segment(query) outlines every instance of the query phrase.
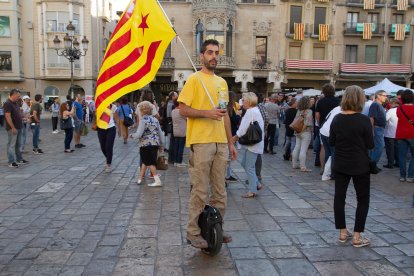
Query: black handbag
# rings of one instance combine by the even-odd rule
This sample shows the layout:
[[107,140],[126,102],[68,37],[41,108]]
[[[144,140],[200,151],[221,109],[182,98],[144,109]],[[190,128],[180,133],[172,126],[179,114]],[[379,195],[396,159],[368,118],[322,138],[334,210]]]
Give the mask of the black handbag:
[[251,123],[250,124],[245,134],[241,137],[238,140],[241,145],[251,145],[256,144],[262,141],[262,130],[260,127],[259,123],[256,121],[255,121]]
[[72,118],[70,117],[66,118],[68,119],[60,119],[60,126],[61,130],[63,130],[73,128]]
[[126,116],[122,105],[121,104],[121,108],[124,118],[123,124],[127,127],[129,127],[133,125],[134,125],[134,123],[133,119],[128,116]]

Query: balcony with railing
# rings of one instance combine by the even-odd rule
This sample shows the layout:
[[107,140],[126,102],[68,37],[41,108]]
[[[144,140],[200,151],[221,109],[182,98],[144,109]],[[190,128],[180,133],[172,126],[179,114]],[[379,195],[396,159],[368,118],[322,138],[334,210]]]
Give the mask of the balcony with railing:
[[[308,27],[311,39],[312,38],[319,38],[319,25],[311,24],[309,24],[309,27]],[[332,36],[333,32],[333,25],[331,24],[329,24],[329,33],[328,31],[329,39]],[[306,31],[306,28],[305,29]]]
[[[294,23],[302,23],[300,22],[288,22],[287,21],[285,31],[286,29],[285,35],[286,37],[293,38],[294,36]],[[312,32],[314,32],[310,29],[310,25],[312,24],[304,23],[304,33],[305,37],[309,37]]]
[[[363,34],[364,27],[364,23],[354,22],[346,22],[348,23],[343,23],[343,34],[346,36],[362,36]],[[384,36],[385,34],[385,24],[377,23],[373,23],[372,30],[372,36]]]
[[[348,6],[359,7],[363,7],[364,5],[364,0],[345,0],[346,5]],[[387,0],[375,0],[375,8],[385,7],[385,1]]]
[[161,69],[174,69],[175,67],[175,58],[171,57],[164,57],[164,58],[161,65]]
[[[396,8],[397,6],[398,0],[392,0],[391,2],[391,6],[392,8]],[[414,7],[414,0],[408,0],[408,7]]]
[[263,70],[267,70],[271,69],[271,67],[272,61],[269,59],[268,58],[265,60],[260,59],[252,58],[251,62],[252,66],[252,69]]
[[[219,56],[217,60],[217,69],[234,69],[235,67],[235,58],[233,57],[223,56]],[[194,63],[195,66],[199,68],[202,67],[202,63],[199,56],[194,56],[192,59]]]
[[333,67],[333,61],[331,60],[312,60],[292,59],[287,59],[283,60],[283,70],[286,72],[308,72],[323,73],[332,71]]
[[343,74],[363,75],[370,74],[382,75],[399,74],[411,74],[411,64],[378,64],[356,63],[340,63],[340,73]]
[[[396,28],[396,24],[389,24],[388,27],[388,34],[390,37],[394,37]],[[409,24],[405,24],[405,34],[406,36],[410,35],[411,27],[411,25]]]

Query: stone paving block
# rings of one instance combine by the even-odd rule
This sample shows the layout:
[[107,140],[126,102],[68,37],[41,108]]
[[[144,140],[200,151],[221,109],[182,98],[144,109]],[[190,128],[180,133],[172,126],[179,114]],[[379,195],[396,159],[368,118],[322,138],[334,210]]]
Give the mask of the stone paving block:
[[280,230],[280,229],[279,225],[275,222],[271,216],[263,214],[259,214],[261,215],[245,215],[245,217],[250,225],[250,226],[253,231],[259,231],[276,230]]
[[85,253],[73,252],[66,264],[70,266],[84,266],[88,264],[91,259],[93,255],[93,253]]
[[283,217],[292,216],[296,216],[294,212],[286,207],[287,208],[271,208],[267,209],[268,212],[271,216],[276,217]]
[[126,240],[122,247],[119,255],[120,257],[131,258],[154,258],[155,256],[157,245],[156,240],[153,238],[144,239],[136,238],[129,238],[131,239],[126,239]]
[[102,240],[100,241],[100,245],[116,246],[121,244],[124,238],[124,235],[118,234],[116,235],[107,235],[103,236]]
[[45,249],[43,248],[26,248],[22,250],[16,258],[17,259],[25,259],[32,260],[38,257],[38,255]]
[[111,257],[117,257],[118,253],[120,249],[120,246],[98,246],[94,252],[94,259],[107,259]]
[[67,260],[68,260],[72,253],[71,251],[44,251],[40,253],[40,254],[34,261],[35,264],[65,264]]
[[414,267],[412,268],[406,268],[402,270],[408,275],[414,275]]
[[392,244],[401,243],[408,243],[409,241],[405,238],[401,236],[397,233],[380,233],[376,235],[381,238],[387,242]]
[[63,266],[55,265],[33,265],[23,274],[26,276],[54,276],[58,275],[61,270],[62,270]]
[[264,231],[266,232],[261,232],[257,234],[257,237],[262,246],[274,246],[281,245],[279,246],[288,245],[292,245],[292,243],[288,236],[283,232],[281,231]]
[[303,222],[301,223],[288,223],[282,222],[284,223],[279,223],[285,233],[296,234],[315,233],[315,230],[314,230],[307,224]]
[[304,221],[314,229],[318,231],[325,231],[331,229],[335,229],[335,225],[329,220],[324,218],[322,219],[304,219]]
[[60,270],[59,276],[78,276],[82,275],[85,269],[85,267],[83,266],[64,266],[61,271]]
[[291,208],[312,208],[312,207],[309,203],[302,199],[286,199],[288,200],[283,200],[285,204]]
[[399,232],[398,234],[409,240],[414,242],[414,231],[409,231],[405,232]]
[[90,239],[85,239],[81,240],[76,248],[76,252],[89,253],[94,251],[97,245],[100,241],[101,240],[95,239],[97,240],[93,239],[89,240]]
[[21,273],[25,271],[32,265],[32,261],[28,260],[12,260],[11,262],[4,266],[3,270],[1,271],[6,272],[21,272]]
[[[233,269],[227,269],[217,268],[211,267],[213,268],[196,269],[198,268],[184,268],[184,275],[192,276],[209,275],[231,276],[236,276],[240,275],[241,276],[243,274],[237,274],[237,272]],[[277,274],[274,275],[277,276]]]
[[121,258],[117,264],[113,272],[114,275],[126,276],[135,275],[153,275],[154,273],[154,266],[152,265],[141,265],[138,260],[130,258]]
[[235,232],[228,231],[227,233],[231,235],[233,240],[232,242],[228,244],[228,248],[235,247],[250,247],[259,246],[258,240],[256,238],[251,231],[233,231]]
[[68,239],[60,238],[56,238],[54,239],[50,239],[50,240],[46,248],[48,249],[46,250],[72,250],[79,244],[80,240],[78,239]]
[[372,251],[372,249],[366,247],[364,248],[355,248],[349,245],[343,246],[332,246],[328,248],[305,248],[301,251],[311,262],[318,261],[332,261],[353,260],[375,260],[380,259],[379,255]]
[[320,275],[311,263],[305,259],[283,259],[281,260],[274,260],[273,263],[278,267],[280,271],[280,275],[313,275]]
[[276,259],[295,258],[303,258],[303,255],[299,249],[295,246],[274,246],[270,247],[265,247],[266,254],[272,259]]
[[117,262],[113,259],[107,259],[105,260],[95,260],[91,261],[85,269],[84,272],[85,275],[111,275],[114,268]]
[[157,267],[180,266],[183,264],[183,263],[181,254],[174,254],[162,255],[158,254],[157,257],[156,263],[155,263]]
[[404,255],[404,253],[394,247],[390,246],[388,247],[372,247],[372,251],[373,250],[379,254],[383,256],[399,256]]
[[225,228],[225,231],[249,231],[250,229],[250,227],[248,223],[244,220],[225,220],[225,223],[223,224],[223,228]]
[[404,244],[398,244],[394,245],[396,248],[403,252],[408,256],[414,257],[414,243],[406,243]]
[[181,267],[173,266],[169,266],[165,267],[161,266],[157,266],[156,269],[156,275],[159,276],[183,276],[184,274],[184,272],[182,268]]
[[328,262],[314,262],[313,264],[314,266],[322,276],[327,276],[346,275],[354,276],[359,275],[364,275],[354,267],[352,262],[348,261],[330,261]]
[[256,259],[264,259],[267,257],[265,252],[264,252],[262,248],[258,247],[249,247],[248,249],[244,248],[235,248],[231,247],[229,249],[231,253],[232,258],[236,260],[239,259],[252,259],[253,256]]
[[355,263],[358,268],[362,271],[363,271],[365,275],[371,275],[375,276],[379,275],[388,276],[401,276],[405,274],[403,273],[393,266],[387,263],[382,263],[378,261],[356,261]]
[[128,238],[144,238],[155,237],[157,236],[158,226],[156,225],[133,225],[129,227],[129,229],[127,235]]
[[318,235],[314,234],[288,234],[289,238],[290,237],[294,244],[296,244],[302,247],[302,248],[319,247],[328,247],[329,245],[322,240]]
[[254,275],[271,276],[275,276],[279,275],[279,274],[269,260],[236,260],[236,266],[238,270],[240,276],[249,275],[247,276]]

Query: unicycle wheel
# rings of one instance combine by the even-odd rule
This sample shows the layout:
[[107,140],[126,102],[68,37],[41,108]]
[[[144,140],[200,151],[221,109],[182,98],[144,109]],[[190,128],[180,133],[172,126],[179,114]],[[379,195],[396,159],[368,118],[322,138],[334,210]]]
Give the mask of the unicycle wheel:
[[223,232],[222,227],[220,223],[215,223],[217,224],[214,224],[210,231],[209,240],[207,240],[208,246],[210,246],[206,249],[202,249],[203,252],[211,256],[217,255],[220,251],[222,247],[223,239]]

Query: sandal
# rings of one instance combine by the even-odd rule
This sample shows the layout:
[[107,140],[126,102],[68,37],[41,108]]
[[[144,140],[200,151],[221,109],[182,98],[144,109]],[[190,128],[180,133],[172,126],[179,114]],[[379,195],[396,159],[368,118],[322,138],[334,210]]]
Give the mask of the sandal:
[[208,248],[208,244],[207,241],[202,238],[201,235],[191,235],[187,234],[187,243],[191,244],[193,247],[201,249],[205,249]]
[[257,189],[258,191],[262,189],[263,187],[263,185],[259,183],[257,186]]
[[307,168],[301,168],[301,170],[300,168],[301,172],[312,172],[312,170]]
[[243,198],[252,198],[256,197],[256,193],[249,192],[247,193],[246,194],[241,197]]
[[352,242],[354,247],[358,248],[363,247],[370,245],[370,241],[368,239],[364,238],[361,235],[359,238],[353,237],[353,242]]
[[338,241],[339,239],[339,242],[344,243],[353,237],[353,235],[348,231],[345,233],[340,233],[339,237]]

